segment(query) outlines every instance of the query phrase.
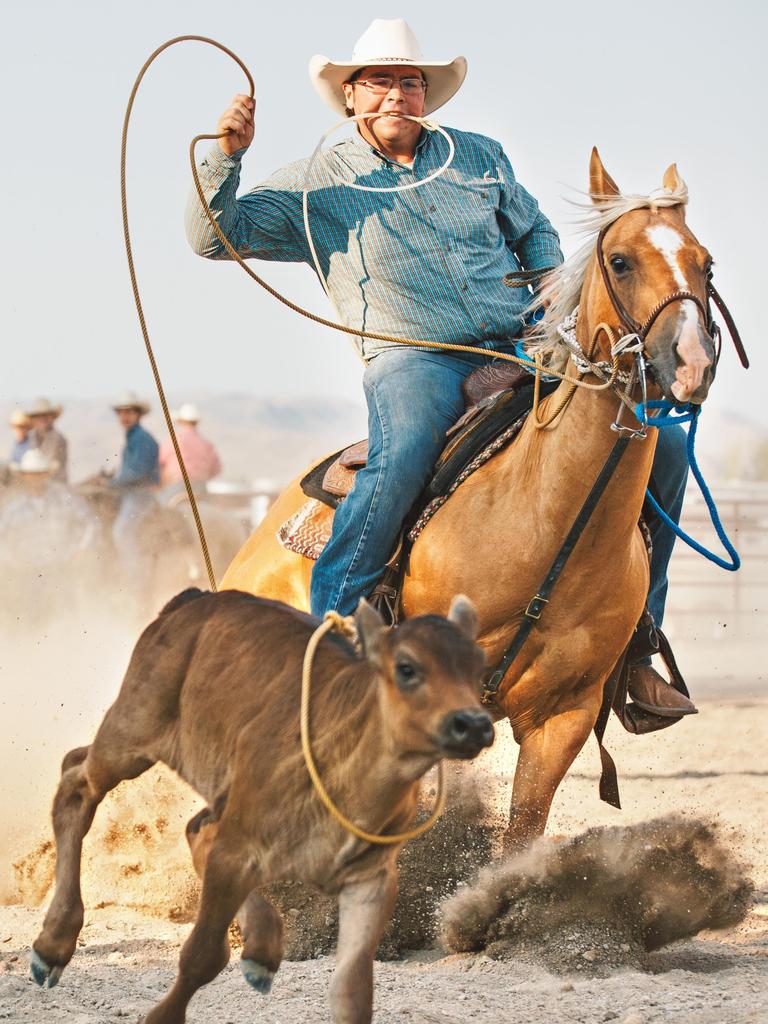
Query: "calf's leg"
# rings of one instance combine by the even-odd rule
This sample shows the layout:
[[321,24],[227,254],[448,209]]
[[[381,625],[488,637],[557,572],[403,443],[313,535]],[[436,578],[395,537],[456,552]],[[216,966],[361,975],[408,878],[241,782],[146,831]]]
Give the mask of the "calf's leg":
[[230,952],[227,931],[239,908],[260,880],[257,868],[250,858],[248,847],[234,825],[229,827],[222,821],[218,834],[210,847],[205,865],[200,906],[195,924],[181,951],[177,978],[169,993],[144,1019],[143,1024],[184,1024],[188,1004],[199,988],[213,980],[228,963]]
[[393,910],[397,892],[397,878],[393,867],[370,878],[349,884],[342,889],[339,899],[339,935],[337,949],[337,962],[330,991],[333,1024],[369,1024],[372,1018],[373,996],[373,961],[378,943]]
[[76,748],[65,756],[62,766],[62,776],[54,801],[52,814],[56,848],[55,892],[41,932],[33,944],[31,972],[34,979],[40,986],[55,987],[73,954],[84,917],[80,880],[82,843],[92,823],[97,807],[107,792],[125,779],[136,777],[152,765],[153,761],[132,753],[110,752],[101,744],[94,743],[91,747]]
[[[236,917],[243,939],[240,967],[248,984],[263,995],[270,991],[273,979],[283,958],[283,922],[278,912],[258,891],[252,891],[238,910]],[[218,820],[220,812],[207,808],[200,812],[188,823],[186,833],[195,869],[200,877],[204,876],[206,862],[218,832]]]

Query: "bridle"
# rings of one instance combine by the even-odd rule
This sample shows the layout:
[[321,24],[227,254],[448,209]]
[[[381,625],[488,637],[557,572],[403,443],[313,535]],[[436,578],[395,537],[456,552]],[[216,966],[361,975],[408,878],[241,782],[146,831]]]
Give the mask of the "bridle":
[[[622,351],[633,354],[635,359],[625,392],[622,396],[617,417],[611,426],[614,431],[638,439],[643,439],[647,434],[646,400],[647,396],[645,345],[648,335],[659,316],[667,307],[676,302],[692,301],[702,315],[707,331],[715,346],[714,371],[719,363],[722,347],[722,337],[720,329],[713,316],[711,305],[713,300],[722,315],[743,367],[748,369],[749,361],[738,331],[729,310],[714,287],[710,270],[707,275],[706,290],[706,303],[696,294],[686,289],[678,289],[670,293],[657,303],[642,323],[632,316],[618,295],[606,264],[604,245],[604,238],[611,225],[606,225],[600,230],[596,243],[596,259],[607,295],[624,333],[617,346],[612,346],[612,355],[620,347]],[[636,381],[641,385],[642,399],[639,408],[642,412],[638,417],[640,428],[630,427],[622,423],[622,417],[626,406],[630,405],[629,398]]]
[[619,320],[627,335],[636,336],[641,345],[644,345],[650,331],[660,314],[672,303],[680,301],[692,301],[701,313],[708,332],[716,345],[715,367],[719,361],[721,350],[721,332],[712,314],[711,302],[713,301],[723,317],[743,367],[748,369],[749,363],[744,346],[731,314],[712,282],[711,269],[708,273],[706,287],[707,299],[706,304],[695,293],[681,288],[669,294],[658,303],[642,323],[636,320],[628,311],[618,295],[607,268],[603,243],[606,234],[611,225],[606,225],[600,230],[596,244],[596,257],[602,280],[610,301]]

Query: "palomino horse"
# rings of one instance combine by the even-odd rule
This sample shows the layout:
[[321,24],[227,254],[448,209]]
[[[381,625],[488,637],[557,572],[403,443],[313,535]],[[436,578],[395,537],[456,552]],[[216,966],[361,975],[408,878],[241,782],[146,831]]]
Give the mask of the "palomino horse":
[[[568,562],[544,612],[502,681],[497,697],[498,717],[508,716],[520,750],[515,774],[507,843],[512,850],[543,832],[555,791],[596,723],[606,680],[623,651],[642,612],[649,585],[648,557],[638,524],[658,434],[652,429],[645,441],[630,444]],[[517,439],[469,477],[429,523],[412,550],[402,599],[405,616],[447,612],[452,594],[466,592],[479,611],[479,641],[491,667],[501,658],[617,438],[610,426],[617,413],[617,393],[578,388],[562,417],[549,429],[537,429],[531,416]],[[543,296],[550,301],[537,335],[551,365],[577,372],[555,328],[578,304],[577,341],[595,359],[610,359],[610,337],[624,335],[615,300],[639,323],[655,315],[643,349],[650,371],[649,396],[699,404],[705,399],[712,374],[714,347],[704,315],[710,256],[687,228],[683,214],[688,192],[673,164],[664,174],[663,187],[649,196],[622,196],[594,149],[590,165],[590,192],[593,202],[587,221],[601,240],[604,274],[593,242],[551,275]],[[307,609],[311,562],[280,547],[275,531],[307,501],[296,481],[280,497],[228,569],[221,585],[279,599]],[[541,404],[542,420],[566,397],[565,383]],[[624,353],[619,364],[631,368],[633,357]]]

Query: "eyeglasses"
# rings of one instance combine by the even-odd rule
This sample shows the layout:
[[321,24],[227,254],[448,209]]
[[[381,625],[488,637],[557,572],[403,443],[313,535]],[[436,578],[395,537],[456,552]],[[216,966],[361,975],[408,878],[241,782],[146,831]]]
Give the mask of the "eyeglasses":
[[375,94],[386,94],[396,85],[404,95],[414,96],[425,92],[427,83],[423,78],[414,76],[410,77],[396,78],[391,75],[376,75],[366,80],[356,80],[350,84],[363,86],[369,91]]

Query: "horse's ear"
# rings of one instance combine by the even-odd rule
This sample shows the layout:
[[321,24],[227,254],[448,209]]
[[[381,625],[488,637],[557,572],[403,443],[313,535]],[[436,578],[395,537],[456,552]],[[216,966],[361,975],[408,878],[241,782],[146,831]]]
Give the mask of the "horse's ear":
[[593,147],[590,160],[590,196],[595,204],[599,204],[614,196],[618,196],[620,192],[619,188],[604,167],[596,147]]
[[679,174],[675,162],[666,169],[663,178],[663,187],[674,193],[678,193],[685,190],[685,184]]
[[688,192],[686,184],[679,174],[676,164],[672,163],[663,174],[663,187],[667,190],[675,195],[683,197],[679,205],[673,208],[679,215],[684,222],[685,218],[685,197],[687,197]]

